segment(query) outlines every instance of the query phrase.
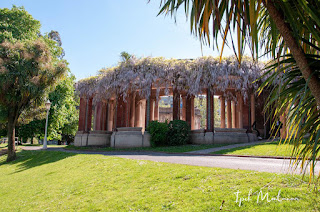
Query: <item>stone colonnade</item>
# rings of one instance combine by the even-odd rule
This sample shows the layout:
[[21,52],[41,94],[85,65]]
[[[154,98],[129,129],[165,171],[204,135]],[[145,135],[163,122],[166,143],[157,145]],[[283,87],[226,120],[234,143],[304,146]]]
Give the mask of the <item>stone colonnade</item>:
[[[79,131],[88,132],[93,128],[93,131],[113,131],[117,128],[124,127],[141,127],[143,132],[150,121],[159,120],[159,99],[152,95],[149,99],[142,98],[135,92],[132,93],[127,95],[125,99],[121,96],[116,99],[111,99],[107,101],[99,101],[95,103],[93,109],[93,99],[83,97],[80,99],[79,118]],[[221,123],[220,128],[237,128],[241,129],[243,128],[250,129],[255,120],[255,96],[252,94],[245,104],[241,95],[237,94],[237,100],[227,100],[222,95],[218,95],[220,100],[221,116]],[[181,119],[189,123],[191,130],[195,130],[195,115],[194,96],[183,94],[181,95],[177,90],[173,89],[173,105],[172,109],[173,113],[173,120]],[[214,131],[214,94],[207,89],[206,99],[207,101],[207,107],[206,118],[207,122],[206,131]],[[182,109],[180,105],[180,98],[182,101]]]
[[[119,138],[127,138],[122,140],[122,146],[126,146],[129,137],[125,137],[126,133],[131,132],[135,134],[137,142],[142,140],[142,144],[138,144],[138,146],[145,146],[147,142],[144,137],[146,127],[149,125],[150,121],[159,120],[159,98],[156,97],[154,89],[151,95],[148,99],[142,98],[137,91],[128,93],[125,97],[121,96],[107,100],[103,100],[94,102],[92,97],[81,97],[79,111],[79,129],[76,138],[77,142],[83,146],[92,144],[98,145],[103,144],[116,146],[116,141],[119,142]],[[210,89],[206,89],[206,104],[207,108],[206,115],[206,130],[195,129],[195,106],[194,104],[195,96],[189,95],[174,88],[169,92],[173,96],[172,109],[173,120],[177,120],[181,119],[187,122],[191,126],[193,140],[198,140],[198,143],[212,143],[214,139],[220,143],[227,138],[231,140],[237,132],[240,136],[246,135],[243,138],[248,139],[246,132],[250,132],[252,123],[255,121],[255,98],[252,94],[245,103],[242,96],[238,93],[236,95],[236,100],[226,100],[222,92],[213,93]],[[221,115],[221,124],[220,128],[215,128],[214,105],[214,97],[215,95],[220,97]],[[160,96],[164,95],[163,90]]]

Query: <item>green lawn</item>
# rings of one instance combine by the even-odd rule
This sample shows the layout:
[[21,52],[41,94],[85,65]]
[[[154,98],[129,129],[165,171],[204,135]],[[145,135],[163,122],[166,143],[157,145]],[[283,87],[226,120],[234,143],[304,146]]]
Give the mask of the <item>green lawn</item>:
[[[59,152],[37,151],[20,151],[16,161],[9,163],[5,163],[6,156],[0,156],[0,211],[139,211],[218,211],[222,204],[222,211],[320,211],[320,196],[315,193],[312,186],[310,186],[298,176],[216,168],[181,165],[128,159],[99,155],[85,155]],[[280,190],[280,201],[271,201],[261,200],[257,203],[258,194],[261,189],[263,194],[269,193],[269,200],[276,197]],[[249,201],[242,201],[241,207],[236,201],[236,191],[242,192],[238,196],[246,199],[252,188],[252,194]],[[290,201],[281,198],[297,198]]]
[[7,148],[7,144],[6,143],[4,144],[0,144],[0,150],[4,148]]
[[76,147],[72,145],[67,146],[66,149],[75,150],[85,150],[104,151],[153,151],[158,152],[177,153],[181,153],[186,152],[199,150],[218,147],[224,146],[230,144],[221,144],[201,145],[192,145],[188,144],[188,145],[175,146],[155,147],[149,147],[131,148],[121,149],[117,149],[110,147],[100,147],[102,148],[96,147]]
[[[292,152],[293,146],[293,144],[283,144],[279,145],[279,142],[275,141],[276,142],[269,142],[261,144],[256,144],[258,145],[240,147],[229,149],[213,152],[211,153],[214,154],[220,154],[237,155],[241,155],[262,156],[277,156],[290,157]],[[300,148],[304,148],[305,144],[302,144]]]

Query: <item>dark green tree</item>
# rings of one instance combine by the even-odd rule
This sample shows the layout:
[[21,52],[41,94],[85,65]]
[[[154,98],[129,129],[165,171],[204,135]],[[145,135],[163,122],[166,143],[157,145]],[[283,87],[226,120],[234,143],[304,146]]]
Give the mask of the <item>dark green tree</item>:
[[19,118],[23,111],[27,110],[32,105],[37,106],[44,102],[44,98],[65,75],[67,68],[67,62],[58,57],[62,51],[56,41],[52,40],[47,36],[40,36],[40,23],[34,19],[22,8],[18,8],[14,6],[11,10],[5,9],[0,9],[0,37],[1,41],[0,48],[0,103],[2,116],[7,120],[8,138],[8,153],[7,162],[16,159],[15,148],[15,128]]

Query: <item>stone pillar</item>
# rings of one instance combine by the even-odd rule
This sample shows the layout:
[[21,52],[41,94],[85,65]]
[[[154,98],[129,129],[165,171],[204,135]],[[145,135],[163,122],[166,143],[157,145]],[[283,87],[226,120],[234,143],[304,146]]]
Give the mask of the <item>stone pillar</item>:
[[113,100],[109,100],[108,107],[108,114],[107,118],[108,116],[107,127],[107,131],[112,131],[114,126],[113,124],[114,120],[115,108],[115,101]]
[[124,116],[122,117],[125,117],[125,127],[129,127],[130,125],[130,115],[131,109],[130,111],[131,105],[131,95],[128,94],[126,100],[125,105],[125,109],[126,107],[125,111],[122,112],[124,112]]
[[100,101],[98,102],[96,102],[95,110],[94,123],[94,130],[97,131],[101,131],[102,129],[102,102]]
[[134,127],[135,125],[135,119],[136,117],[135,118],[136,107],[135,109],[136,105],[136,100],[135,102],[136,97],[134,91],[130,96],[130,112],[129,127]]
[[145,113],[145,130],[148,126],[150,121],[150,105],[151,101],[150,97],[146,100]]
[[88,98],[90,99],[87,99],[86,117],[86,126],[85,131],[89,132],[90,130],[91,132],[92,118],[92,98]]
[[237,115],[236,110],[236,105],[235,101],[233,101],[231,102],[232,110],[232,128],[236,128],[236,113]]
[[141,124],[141,112],[142,102],[139,100],[137,100],[135,106],[135,127],[142,127]]
[[214,131],[214,94],[209,90],[211,89],[207,89],[207,99],[206,97],[207,103],[207,131],[212,132]]
[[232,128],[232,121],[231,106],[231,100],[227,100],[227,126],[228,128]]
[[180,118],[180,95],[177,89],[175,88],[173,91],[173,120],[179,120]]
[[282,128],[280,130],[279,135],[280,133],[280,138],[285,139],[287,135],[286,126],[286,116],[287,115],[283,114],[279,117],[281,119],[279,119],[282,124]]
[[225,128],[225,98],[222,96],[220,96],[221,110],[221,128]]
[[86,114],[87,102],[86,98],[82,97],[80,99],[79,112],[79,116],[78,131],[85,131]]
[[192,131],[193,130],[195,129],[195,124],[194,115],[195,117],[194,110],[194,96],[187,96],[186,101],[186,121],[190,126]]
[[102,130],[105,131],[107,130],[107,124],[108,114],[107,109],[108,111],[108,105],[107,103],[103,101],[102,104],[102,121],[101,119],[102,126]]
[[186,121],[186,96],[184,96],[186,95],[182,96],[182,112],[181,110],[182,114],[182,118],[181,116],[182,120]]
[[146,111],[147,113],[146,108],[147,103],[146,99],[141,99],[143,100],[140,100],[141,109],[141,113],[140,118],[141,116],[141,122],[142,132],[146,131],[145,130],[146,124],[146,115],[147,117]]
[[159,100],[157,99],[155,99],[154,106],[154,120],[159,121]]
[[241,95],[241,94],[238,95],[239,99],[238,97],[239,111],[239,128],[243,128],[243,99]]
[[115,130],[117,128],[118,116],[119,98],[116,98],[114,102],[114,112],[113,119],[112,130]]
[[250,101],[251,105],[250,110],[251,108],[251,124],[252,126],[255,121],[255,98],[254,94],[251,94],[250,97]]
[[155,99],[154,98],[150,98],[150,119],[148,120],[153,121],[154,119],[154,110],[155,112],[154,108],[155,104]]

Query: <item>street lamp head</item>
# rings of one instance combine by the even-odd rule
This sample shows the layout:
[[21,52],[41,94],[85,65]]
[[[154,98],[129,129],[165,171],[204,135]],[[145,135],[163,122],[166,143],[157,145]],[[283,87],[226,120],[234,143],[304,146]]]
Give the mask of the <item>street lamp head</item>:
[[49,100],[49,98],[45,104],[46,109],[49,110],[50,110],[51,102]]

